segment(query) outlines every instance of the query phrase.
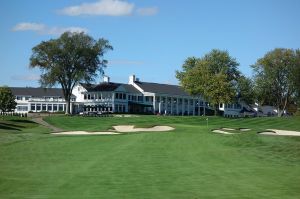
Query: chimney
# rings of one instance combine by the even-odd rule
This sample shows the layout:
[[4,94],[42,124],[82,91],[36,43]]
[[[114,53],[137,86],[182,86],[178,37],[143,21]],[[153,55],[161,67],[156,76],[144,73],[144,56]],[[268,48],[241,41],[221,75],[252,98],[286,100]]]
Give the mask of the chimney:
[[110,82],[110,77],[106,76],[103,76],[103,82],[108,83]]
[[135,75],[131,75],[130,77],[129,75],[129,84],[133,85],[136,80],[136,79]]

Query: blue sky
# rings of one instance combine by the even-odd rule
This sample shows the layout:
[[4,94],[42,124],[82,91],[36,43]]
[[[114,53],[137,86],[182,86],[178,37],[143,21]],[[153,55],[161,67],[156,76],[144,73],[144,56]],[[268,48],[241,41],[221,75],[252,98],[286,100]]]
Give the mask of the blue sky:
[[66,30],[77,31],[85,31],[96,39],[102,37],[109,40],[114,49],[104,56],[110,63],[105,70],[106,74],[111,77],[111,81],[127,83],[129,75],[135,74],[143,81],[174,84],[178,84],[175,75],[175,70],[181,69],[181,65],[187,57],[192,56],[201,57],[212,49],[217,48],[223,50],[228,50],[231,56],[236,58],[240,65],[239,69],[247,76],[251,76],[252,72],[250,66],[267,52],[277,47],[294,48],[300,48],[300,11],[300,0],[294,0],[176,0],[146,0],[142,1],[134,0],[29,0],[23,1],[17,0],[1,1],[0,12],[0,33],[1,37],[0,52],[0,85],[17,86],[39,86],[37,79],[41,73],[37,70],[28,68],[32,47],[43,41],[59,37],[60,33]]

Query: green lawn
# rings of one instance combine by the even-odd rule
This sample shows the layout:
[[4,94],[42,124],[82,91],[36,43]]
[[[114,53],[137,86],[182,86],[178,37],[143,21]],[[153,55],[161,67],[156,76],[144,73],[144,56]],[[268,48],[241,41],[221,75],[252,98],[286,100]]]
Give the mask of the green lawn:
[[[90,118],[58,116],[45,118],[49,123],[66,130],[84,130],[95,131],[111,129],[112,125],[127,124],[133,124],[141,127],[156,125],[170,125],[177,129],[171,132],[141,133],[118,135],[82,136],[56,136],[49,134],[49,130],[23,119],[9,118],[0,121],[0,198],[138,198],[236,198],[276,198],[280,199],[289,198],[299,198],[300,192],[300,137],[286,137],[257,135],[257,131],[272,128],[292,130],[300,130],[300,117],[278,118],[264,118],[230,119],[209,116],[207,128],[206,117],[168,117],[146,116],[131,118]],[[210,129],[222,127],[239,128],[252,128],[250,132],[233,135],[213,134]]]

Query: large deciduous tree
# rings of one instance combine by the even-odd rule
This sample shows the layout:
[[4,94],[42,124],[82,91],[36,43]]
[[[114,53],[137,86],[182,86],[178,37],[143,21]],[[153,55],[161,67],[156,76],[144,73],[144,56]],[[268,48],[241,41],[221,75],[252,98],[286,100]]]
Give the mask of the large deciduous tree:
[[236,92],[235,86],[240,75],[240,73],[237,68],[239,64],[237,62],[234,58],[230,57],[229,52],[214,49],[210,52],[201,58],[197,58],[193,57],[187,58],[182,67],[182,71],[176,71],[176,76],[183,88],[193,95],[201,95],[213,105],[216,113],[218,104],[223,103],[227,103],[232,102],[235,96]]
[[0,87],[0,110],[3,112],[7,112],[11,111],[15,109],[17,104],[15,101],[15,97],[12,92],[8,87]]
[[297,59],[297,52],[291,49],[277,48],[265,54],[265,56],[257,60],[256,64],[252,66],[254,70],[255,88],[260,104],[267,104],[272,105],[276,107],[278,112],[278,116],[282,116],[283,112],[288,104],[292,99],[296,97],[297,91],[297,83],[296,70],[300,67],[299,62]]
[[254,89],[254,84],[252,80],[252,79],[249,78],[242,75],[238,78],[237,83],[237,88],[238,96],[239,100],[244,102],[248,104],[252,104],[255,102],[256,98],[256,97]]
[[30,59],[30,67],[36,67],[41,69],[42,73],[40,80],[41,85],[47,87],[51,87],[58,84],[62,87],[64,97],[67,103],[66,113],[70,114],[70,102],[73,88],[79,81],[89,82],[93,81],[99,74],[103,75],[103,68],[106,67],[107,61],[102,57],[106,52],[113,49],[108,40],[102,39],[96,40],[84,33],[77,33],[65,32],[57,39],[52,39],[48,41],[43,41],[32,49],[33,52]]

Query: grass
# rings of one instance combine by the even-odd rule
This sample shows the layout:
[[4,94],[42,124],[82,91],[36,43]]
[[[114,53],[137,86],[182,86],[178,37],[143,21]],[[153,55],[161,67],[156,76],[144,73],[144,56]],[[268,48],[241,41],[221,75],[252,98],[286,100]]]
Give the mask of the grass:
[[[131,124],[140,127],[159,125],[170,125],[177,129],[171,132],[155,133],[140,133],[120,135],[88,136],[56,136],[48,134],[49,130],[27,121],[18,122],[11,118],[0,121],[0,198],[170,198],[295,198],[299,198],[300,192],[300,137],[285,137],[256,135],[257,131],[272,128],[292,130],[300,130],[300,117],[280,118],[263,118],[231,119],[215,117],[210,117],[206,127],[206,117],[167,117],[147,116],[127,118],[90,118],[58,116],[45,118],[49,123],[66,130],[83,130],[96,131],[110,129],[112,125]],[[250,132],[232,135],[212,134],[209,129],[222,127],[233,128],[251,128]],[[2,126],[8,126],[17,129],[8,129]]]

